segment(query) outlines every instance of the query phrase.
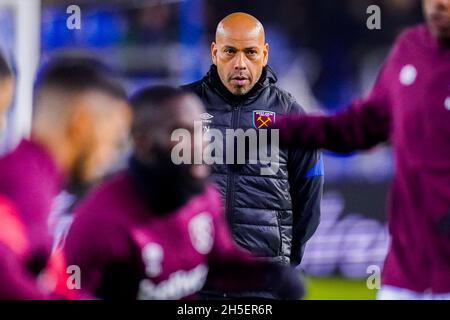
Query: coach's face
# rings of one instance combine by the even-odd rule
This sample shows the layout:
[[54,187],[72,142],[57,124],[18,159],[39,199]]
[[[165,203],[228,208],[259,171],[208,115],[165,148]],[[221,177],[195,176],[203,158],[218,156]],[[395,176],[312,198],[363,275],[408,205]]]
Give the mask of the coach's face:
[[425,17],[431,32],[435,37],[442,41],[446,43],[450,43],[450,0],[423,0],[423,6]]
[[259,79],[262,73],[263,67],[268,63],[268,54],[269,46],[265,41],[264,30],[260,22],[251,16],[241,13],[237,13],[228,16],[218,24],[216,35],[216,40],[212,43],[211,48],[212,61],[217,67],[218,73],[221,80],[225,87],[234,95],[244,95],[252,89]]

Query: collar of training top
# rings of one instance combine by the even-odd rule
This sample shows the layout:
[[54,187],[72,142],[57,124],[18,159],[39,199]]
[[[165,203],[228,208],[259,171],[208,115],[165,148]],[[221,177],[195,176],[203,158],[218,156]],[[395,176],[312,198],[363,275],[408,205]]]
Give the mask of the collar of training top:
[[418,33],[422,44],[432,49],[441,54],[448,55],[450,55],[450,48],[447,43],[445,44],[441,42],[431,34],[429,27],[425,24],[420,25],[420,32]]
[[248,103],[252,101],[269,85],[278,81],[277,77],[272,69],[268,65],[264,67],[260,78],[254,86],[247,94],[240,96],[232,94],[225,86],[222,82],[218,74],[217,66],[213,64],[208,72],[205,77],[206,81],[230,104],[244,104]]

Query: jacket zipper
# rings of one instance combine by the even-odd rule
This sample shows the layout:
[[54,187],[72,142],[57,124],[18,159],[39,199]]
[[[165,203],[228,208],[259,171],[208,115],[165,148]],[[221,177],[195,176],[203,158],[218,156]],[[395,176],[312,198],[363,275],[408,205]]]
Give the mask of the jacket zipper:
[[[232,229],[234,212],[233,211],[234,206],[235,176],[235,169],[234,164],[231,164],[229,168],[227,179],[227,190],[226,194],[227,214],[227,219],[229,223],[231,229]],[[232,124],[231,122],[232,129],[236,130],[237,128],[239,118],[240,114],[240,109],[241,104],[240,103],[233,106],[232,113]],[[234,159],[236,159],[236,155],[234,153]],[[233,147],[234,149],[234,144]]]
[[278,231],[279,235],[280,243],[278,250],[278,256],[282,257],[283,260],[284,254],[284,253],[282,249],[283,241],[282,237],[281,224],[281,215],[279,211],[277,211],[276,214],[278,225]]

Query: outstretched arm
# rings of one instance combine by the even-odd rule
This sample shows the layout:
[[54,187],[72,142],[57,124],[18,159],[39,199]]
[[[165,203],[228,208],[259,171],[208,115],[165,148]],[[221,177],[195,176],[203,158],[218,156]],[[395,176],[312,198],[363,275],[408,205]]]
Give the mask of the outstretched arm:
[[332,116],[297,114],[279,117],[275,125],[280,131],[280,141],[282,145],[307,149],[314,149],[323,148],[338,152],[347,152],[360,149],[367,149],[377,144],[388,140],[391,134],[393,97],[392,88],[392,76],[395,72],[395,60],[400,58],[401,37],[396,43],[380,72],[374,85],[370,92],[365,98],[356,100],[347,108]]
[[391,115],[388,103],[382,103],[370,100],[362,100],[354,103],[348,108],[332,116],[314,116],[302,114],[298,114],[280,118],[276,125],[280,130],[280,139],[282,144],[291,147],[300,147],[306,149],[324,148],[330,150],[338,152],[347,152],[360,149],[367,149],[377,144],[388,140],[390,133]]

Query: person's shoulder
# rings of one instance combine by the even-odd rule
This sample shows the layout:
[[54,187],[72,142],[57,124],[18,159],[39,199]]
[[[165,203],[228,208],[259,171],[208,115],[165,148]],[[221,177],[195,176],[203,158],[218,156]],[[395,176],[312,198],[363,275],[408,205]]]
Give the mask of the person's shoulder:
[[399,34],[398,39],[408,40],[412,38],[415,38],[422,35],[423,33],[428,31],[428,27],[427,27],[426,23],[422,23],[409,27],[406,28]]
[[131,182],[131,178],[128,170],[122,170],[105,179],[105,180],[94,188],[92,194],[98,196],[107,196],[110,194],[117,194],[128,189]]
[[66,241],[66,245],[71,246],[78,246],[79,238],[89,237],[96,240],[91,244],[97,248],[110,248],[111,239],[122,239],[124,233],[122,232],[127,225],[127,220],[126,213],[128,213],[128,209],[122,201],[123,197],[126,196],[127,189],[128,179],[125,172],[120,172],[109,178],[89,192],[86,197],[79,202],[75,207],[73,211],[73,220]]
[[389,54],[386,60],[386,65],[395,67],[403,64],[405,60],[405,57],[411,56],[415,56],[416,52],[421,51],[421,53],[423,48],[428,48],[432,42],[431,36],[429,32],[428,28],[426,24],[418,24],[405,29],[399,33],[394,42],[391,49]]
[[21,157],[20,157],[18,152],[19,146],[16,146],[15,148],[6,153],[1,156],[0,157],[0,172],[4,174],[10,173],[11,171],[15,171],[19,166],[19,165],[22,161]]
[[427,37],[429,32],[427,25],[424,23],[416,25],[407,28],[402,31],[397,37],[395,43],[397,47],[404,47],[402,46],[413,44],[411,45],[423,44]]
[[132,192],[131,179],[127,171],[123,170],[106,179],[101,183],[92,189],[82,201],[76,206],[75,210],[76,214],[83,214],[86,212],[91,215],[96,215],[105,212],[113,213],[115,209],[120,207],[121,200],[129,193]]
[[204,79],[200,79],[200,80],[190,83],[180,86],[180,90],[181,89],[187,92],[194,93],[198,95],[200,94],[202,90],[202,86],[204,85]]
[[213,183],[208,183],[206,187],[205,186],[205,191],[204,193],[207,198],[211,200],[221,200],[221,195],[219,190],[217,186]]
[[282,110],[284,113],[299,112],[303,113],[304,111],[296,101],[292,94],[276,85],[277,84],[271,84],[267,87],[271,90],[270,94],[275,96],[277,100],[281,102]]
[[205,191],[203,192],[202,201],[207,204],[210,212],[215,216],[220,215],[223,211],[224,205],[222,197],[218,188],[215,184],[211,183],[210,183],[205,187]]
[[8,196],[22,211],[24,206],[34,210],[37,203],[46,206],[53,196],[53,188],[49,188],[49,185],[57,180],[52,179],[56,170],[53,161],[46,158],[44,161],[39,151],[38,153],[29,141],[23,140],[13,149],[0,158],[0,192]]

